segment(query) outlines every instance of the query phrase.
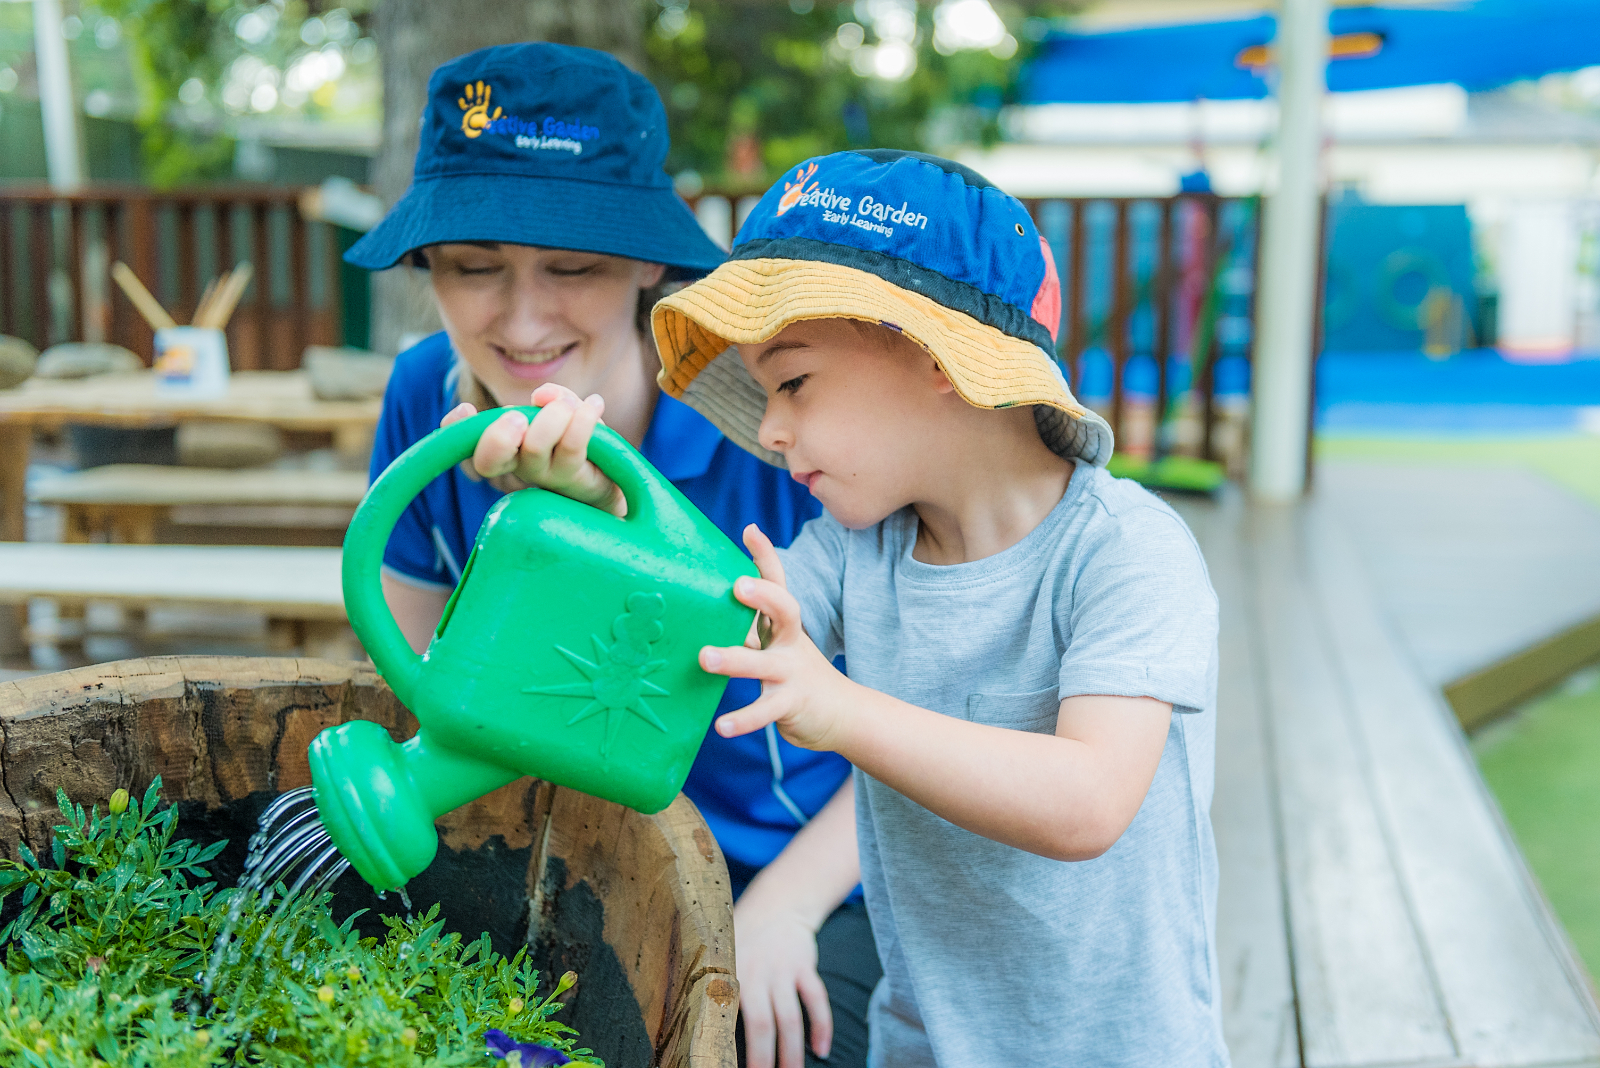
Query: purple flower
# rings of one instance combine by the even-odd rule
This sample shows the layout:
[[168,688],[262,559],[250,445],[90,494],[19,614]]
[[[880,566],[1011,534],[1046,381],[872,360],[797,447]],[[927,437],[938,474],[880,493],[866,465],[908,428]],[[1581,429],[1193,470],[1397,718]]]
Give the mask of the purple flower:
[[556,1049],[536,1043],[519,1043],[499,1029],[489,1029],[483,1037],[488,1044],[488,1053],[496,1059],[505,1059],[526,1068],[547,1068],[569,1064],[572,1058]]

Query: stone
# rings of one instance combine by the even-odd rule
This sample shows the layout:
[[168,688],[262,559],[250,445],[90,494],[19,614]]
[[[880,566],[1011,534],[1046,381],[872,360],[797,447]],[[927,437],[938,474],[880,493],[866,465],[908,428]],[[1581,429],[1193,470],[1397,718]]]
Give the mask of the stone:
[[35,373],[38,377],[54,379],[76,379],[111,373],[123,373],[141,370],[145,365],[136,354],[121,346],[103,342],[67,342],[50,347],[39,358]]
[[280,458],[286,452],[282,431],[270,425],[246,422],[219,422],[194,421],[181,423],[177,428],[176,443],[178,464],[192,467],[235,468],[263,466]]
[[383,396],[395,360],[359,349],[324,346],[310,346],[305,351],[302,363],[310,378],[314,395],[320,400],[356,400]]
[[37,350],[24,339],[0,334],[0,389],[13,388],[29,378],[34,374],[38,358]]

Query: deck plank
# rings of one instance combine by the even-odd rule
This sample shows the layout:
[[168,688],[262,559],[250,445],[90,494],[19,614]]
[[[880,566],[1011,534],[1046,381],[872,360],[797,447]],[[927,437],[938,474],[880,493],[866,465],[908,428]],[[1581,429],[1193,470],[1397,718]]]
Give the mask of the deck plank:
[[1330,646],[1363,748],[1363,759],[1453,1033],[1466,1062],[1481,1067],[1600,1062],[1600,1021],[1569,943],[1532,882],[1444,702],[1406,655],[1393,623],[1381,611],[1359,553],[1340,519],[1345,513],[1325,503],[1307,510],[1307,556],[1317,597],[1327,614]]
[[1212,814],[1221,871],[1217,923],[1224,1029],[1234,1068],[1298,1068],[1301,1062],[1284,911],[1282,870],[1271,778],[1266,758],[1266,736],[1253,637],[1245,607],[1244,563],[1237,534],[1238,508],[1226,510],[1180,501],[1179,506],[1201,546],[1221,605],[1221,669],[1218,698],[1216,785]]
[[1248,594],[1262,654],[1272,759],[1278,784],[1290,931],[1304,1061],[1307,1068],[1386,1064],[1438,1064],[1455,1062],[1458,1056],[1389,843],[1338,669],[1330,655],[1327,623],[1311,590],[1298,511],[1254,507],[1245,526],[1254,582]]
[[1319,465],[1317,499],[1335,509],[1375,583],[1377,598],[1425,679],[1439,688],[1533,646],[1567,629],[1600,616],[1600,509],[1535,473],[1508,467],[1452,465],[1396,465],[1339,461]]

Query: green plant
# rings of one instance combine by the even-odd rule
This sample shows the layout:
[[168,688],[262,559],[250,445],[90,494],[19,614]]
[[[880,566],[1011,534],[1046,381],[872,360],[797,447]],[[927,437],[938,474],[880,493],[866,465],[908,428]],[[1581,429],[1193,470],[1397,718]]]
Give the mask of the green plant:
[[[218,889],[202,867],[223,848],[175,840],[176,810],[159,804],[159,778],[139,801],[119,791],[105,815],[58,797],[67,822],[56,830],[49,867],[22,844],[19,861],[0,860],[0,899],[17,912],[0,932],[6,955],[0,977],[0,1066],[174,1068],[243,1064],[279,1066],[445,1066],[489,1063],[483,1033],[492,1028],[584,1058],[591,1051],[572,1048],[575,1031],[552,1018],[577,977],[568,972],[542,1000],[537,993],[539,975],[521,951],[509,959],[491,951],[487,935],[471,943],[445,931],[436,906],[418,918],[386,918],[383,939],[363,938],[353,929],[354,916],[337,926],[328,912],[329,894],[278,900],[272,907],[235,907],[239,889]],[[233,936],[215,961],[212,948],[226,930]]]

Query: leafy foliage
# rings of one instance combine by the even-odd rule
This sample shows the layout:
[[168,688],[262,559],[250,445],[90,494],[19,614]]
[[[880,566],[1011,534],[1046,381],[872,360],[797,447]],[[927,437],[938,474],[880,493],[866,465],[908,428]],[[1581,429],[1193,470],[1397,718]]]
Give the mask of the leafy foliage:
[[[1000,138],[999,109],[1015,99],[1015,78],[1032,45],[1024,40],[1020,52],[1003,59],[983,49],[942,54],[932,46],[933,4],[916,6],[915,69],[898,82],[855,72],[850,52],[838,44],[840,27],[861,17],[856,3],[747,4],[731,0],[693,0],[682,5],[668,3],[646,38],[650,74],[666,102],[673,148],[667,167],[673,173],[691,169],[719,188],[761,189],[788,167],[809,156],[854,147],[888,147],[936,151],[956,143],[992,143]],[[1022,8],[1000,4],[1021,37]],[[1040,9],[1071,6],[1031,4]]]
[[[487,1064],[484,1032],[491,1028],[583,1058],[590,1050],[573,1048],[573,1030],[553,1018],[576,977],[567,973],[543,999],[537,998],[538,974],[521,951],[509,959],[492,952],[487,935],[469,944],[445,932],[436,907],[416,919],[385,917],[386,937],[361,939],[351,918],[335,926],[327,909],[329,895],[291,899],[272,909],[238,907],[239,889],[218,889],[202,867],[223,848],[175,840],[176,810],[159,804],[159,778],[139,802],[117,797],[106,814],[58,799],[68,823],[57,828],[49,866],[21,846],[21,862],[0,860],[0,901],[16,894],[20,910],[0,933],[6,956],[0,976],[0,1064],[46,1068],[190,1068],[242,1064],[277,1066],[443,1066]],[[232,918],[237,923],[226,951],[212,961],[212,949]]]

